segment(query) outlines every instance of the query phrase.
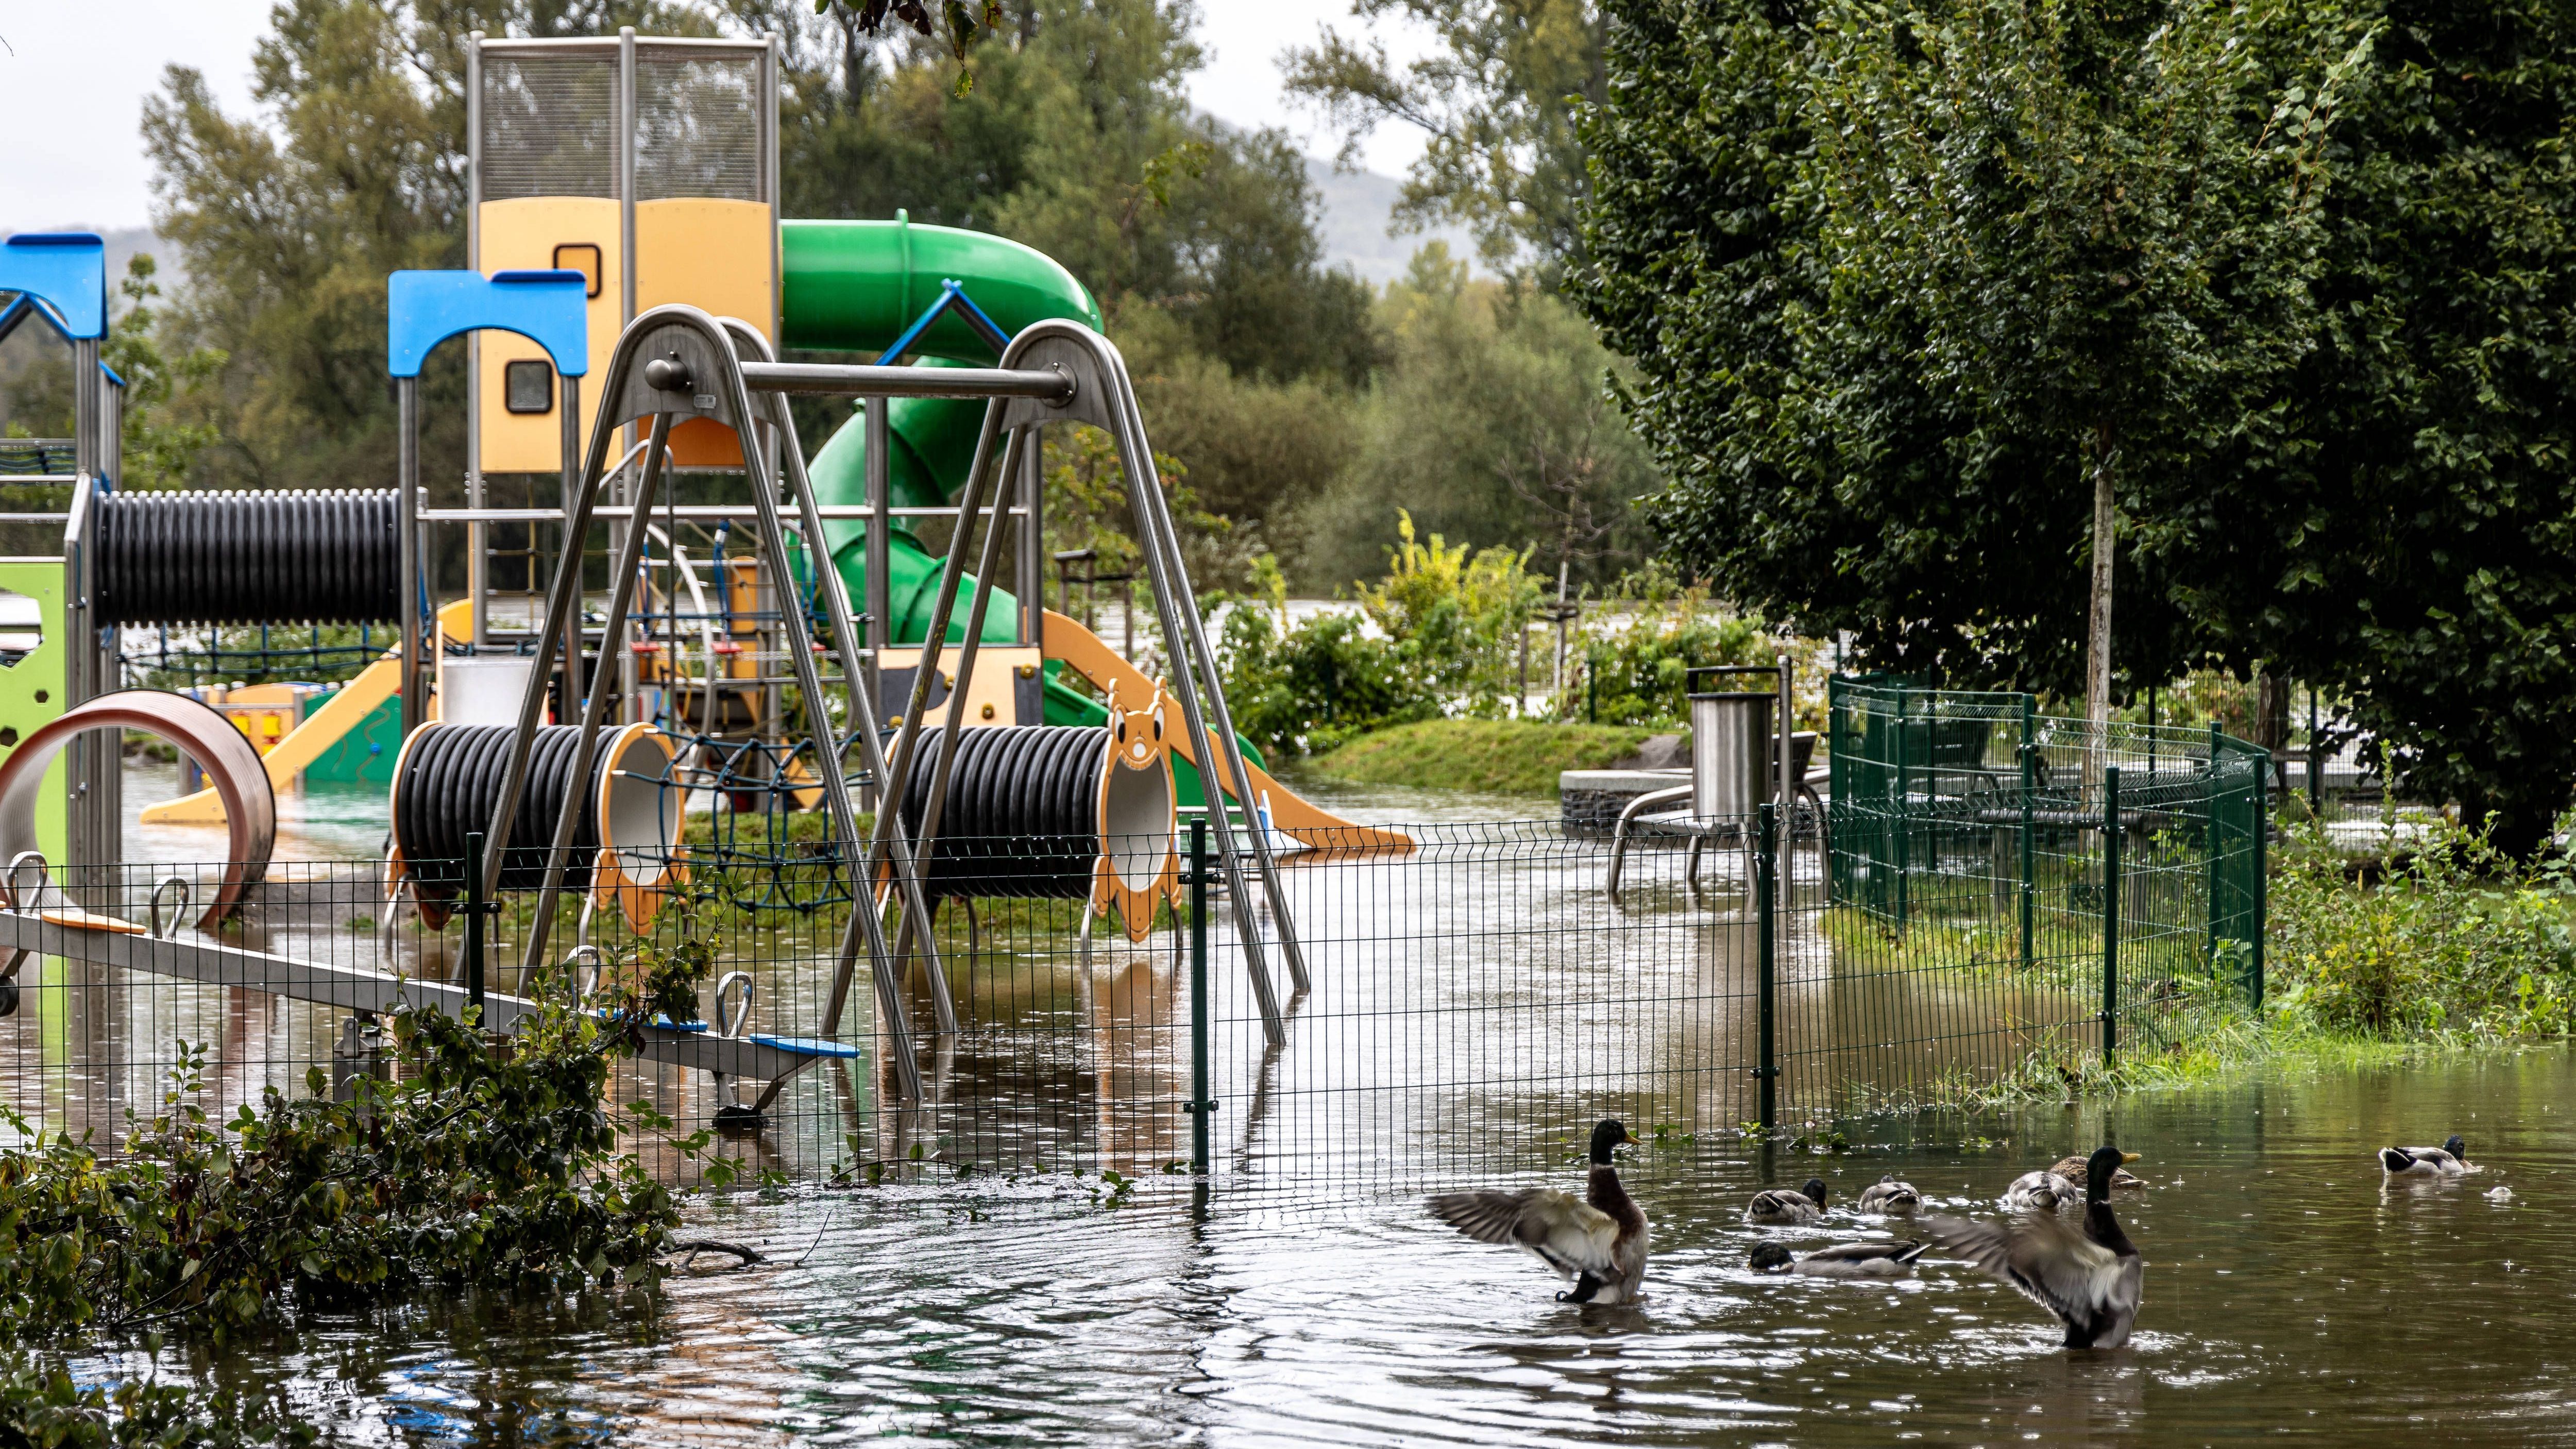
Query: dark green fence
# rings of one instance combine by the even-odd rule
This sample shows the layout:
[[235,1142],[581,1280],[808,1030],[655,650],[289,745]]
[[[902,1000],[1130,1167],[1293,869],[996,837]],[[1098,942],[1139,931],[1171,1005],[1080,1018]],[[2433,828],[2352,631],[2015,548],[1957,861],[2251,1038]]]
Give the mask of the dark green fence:
[[[2222,733],[2072,720],[2040,715],[2027,694],[1919,689],[1890,680],[1838,678],[1830,686],[1831,781],[1825,929],[1851,968],[1942,971],[2034,991],[2061,1003],[2088,998],[2102,1051],[2118,1051],[2125,1031],[2165,1046],[2162,1027],[2189,987],[2228,982],[2258,1005],[2262,994],[2267,755]],[[2060,1006],[2055,1020],[2031,1022],[2035,1035],[2062,1039],[2085,1024]]]

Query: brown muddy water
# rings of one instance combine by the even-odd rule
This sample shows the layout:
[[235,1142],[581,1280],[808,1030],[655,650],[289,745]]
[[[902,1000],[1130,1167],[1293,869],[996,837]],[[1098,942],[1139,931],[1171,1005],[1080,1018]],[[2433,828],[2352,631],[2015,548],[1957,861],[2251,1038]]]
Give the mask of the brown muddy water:
[[[658,1305],[586,1301],[535,1307],[467,1299],[316,1327],[291,1345],[233,1351],[216,1365],[227,1380],[286,1381],[334,1442],[403,1444],[840,1442],[1585,1445],[2198,1444],[2269,1438],[2340,1444],[2428,1438],[2467,1444],[2576,1443],[2568,1118],[2576,1058],[2556,1049],[2384,1071],[2341,1073],[1981,1116],[1847,1121],[1852,1152],[1757,1154],[1736,1141],[1652,1145],[1624,1169],[1655,1230],[1647,1300],[1596,1310],[1555,1303],[1555,1281],[1524,1256],[1458,1239],[1406,1196],[1261,1191],[1103,1207],[1092,1180],[735,1197],[700,1205],[696,1229],[763,1247],[771,1264],[670,1283]],[[1760,1185],[1824,1176],[1841,1204],[1886,1171],[1909,1178],[1947,1210],[1982,1214],[2010,1176],[2108,1137],[2140,1153],[2149,1188],[2118,1205],[2149,1266],[2136,1339],[2117,1353],[2068,1353],[2031,1304],[1951,1263],[1890,1284],[1757,1278],[1743,1261],[1766,1234],[1803,1248],[1896,1230],[1838,1207],[1813,1231],[1748,1229],[1740,1207]],[[2455,1131],[2484,1170],[2456,1185],[2383,1184],[2371,1149]]]
[[[473,1293],[303,1325],[293,1337],[162,1357],[158,1372],[285,1388],[329,1443],[402,1445],[830,1443],[848,1441],[1083,1444],[1577,1445],[2202,1444],[2280,1437],[2314,1443],[2576,1444],[2576,1229],[2569,1225],[2576,1052],[2553,1047],[2375,1070],[2278,1077],[2073,1106],[1840,1118],[1847,1152],[1759,1149],[1716,1127],[1651,1142],[1622,1168],[1656,1234],[1646,1301],[1617,1309],[1564,1306],[1533,1259],[1464,1240],[1423,1214],[1419,1194],[1450,1184],[1581,1182],[1562,1120],[1503,1108],[1452,1112],[1432,1095],[1385,1119],[1279,1112],[1264,1145],[1200,1193],[1161,1173],[1124,1195],[1095,1175],[1058,1172],[837,1190],[815,1182],[692,1200],[690,1233],[755,1244],[768,1263],[672,1280],[656,1298],[597,1296],[540,1304]],[[2035,1306],[1949,1262],[1894,1282],[1855,1284],[1758,1277],[1744,1260],[1766,1236],[1800,1250],[1906,1228],[1847,1206],[1884,1172],[1911,1179],[1942,1211],[1986,1215],[2011,1177],[2109,1139],[2139,1154],[2148,1189],[2117,1204],[2148,1265],[2136,1339],[2117,1353],[2068,1353]],[[2384,1183],[2371,1151],[2458,1131],[2482,1171],[2454,1185]],[[1740,1214],[1754,1191],[1826,1178],[1836,1207],[1811,1230],[1750,1229]],[[140,1354],[80,1361],[84,1380],[145,1372]],[[1403,1014],[1354,1002],[1319,1037]],[[1341,803],[1424,819],[1426,801],[1361,796]],[[1451,802],[1452,819],[1501,819],[1505,803]],[[1366,1102],[1318,1076],[1299,1100]],[[1261,1107],[1227,1086],[1230,1115],[1250,1119]]]

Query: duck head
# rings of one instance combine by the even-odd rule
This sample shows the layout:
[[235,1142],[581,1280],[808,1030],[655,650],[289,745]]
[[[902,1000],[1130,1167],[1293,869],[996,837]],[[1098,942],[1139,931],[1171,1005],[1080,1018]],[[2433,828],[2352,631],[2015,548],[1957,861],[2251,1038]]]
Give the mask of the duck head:
[[2444,1149],[2454,1160],[2466,1164],[2464,1136],[2458,1134],[2452,1134],[2444,1144]]
[[1610,1164],[1614,1148],[1623,1144],[1633,1144],[1636,1140],[1618,1119],[1604,1119],[1596,1125],[1591,1137],[1590,1150],[1590,1161],[1595,1164]]
[[1788,1271],[1793,1263],[1793,1255],[1782,1245],[1776,1242],[1766,1241],[1756,1245],[1751,1252],[1748,1265],[1752,1271],[1767,1273],[1779,1273]]
[[1802,1195],[1808,1198],[1820,1208],[1825,1207],[1827,1195],[1827,1185],[1821,1178],[1810,1178],[1800,1190]]
[[2088,1202],[2107,1202],[2113,1176],[2123,1165],[2139,1160],[2139,1154],[2127,1152],[2106,1144],[2095,1151],[2087,1160],[2086,1196]]

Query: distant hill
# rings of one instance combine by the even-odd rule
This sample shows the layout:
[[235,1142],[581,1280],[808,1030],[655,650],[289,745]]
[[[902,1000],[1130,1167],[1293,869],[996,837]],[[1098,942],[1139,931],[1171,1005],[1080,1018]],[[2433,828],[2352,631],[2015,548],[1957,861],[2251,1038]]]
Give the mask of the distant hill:
[[1318,234],[1327,267],[1347,265],[1360,277],[1378,285],[1402,277],[1414,252],[1430,240],[1445,240],[1453,256],[1474,260],[1474,241],[1463,229],[1451,227],[1390,237],[1387,233],[1388,222],[1399,196],[1400,181],[1374,172],[1339,172],[1329,160],[1309,157],[1308,174],[1324,203]]

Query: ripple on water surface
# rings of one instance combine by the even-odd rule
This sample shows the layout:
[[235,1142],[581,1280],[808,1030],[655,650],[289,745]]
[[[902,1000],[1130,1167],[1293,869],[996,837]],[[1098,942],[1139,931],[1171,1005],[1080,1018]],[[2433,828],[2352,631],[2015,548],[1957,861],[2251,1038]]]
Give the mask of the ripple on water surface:
[[[2565,1323],[2576,1280],[2576,1231],[2551,1207],[2576,1191],[2563,1146],[2576,1059],[2554,1050],[2450,1065],[2129,1099],[2108,1108],[1846,1124],[1868,1152],[1762,1163],[1736,1144],[1658,1147],[1626,1170],[1657,1231],[1647,1303],[1587,1311],[1553,1302],[1554,1282],[1523,1256],[1466,1242],[1393,1196],[1334,1202],[1323,1184],[1304,1184],[1292,1209],[1250,1187],[1222,1194],[1203,1216],[1167,1202],[1108,1211],[1073,1191],[980,1201],[912,1189],[711,1206],[702,1230],[764,1245],[772,1265],[678,1282],[650,1323],[602,1304],[506,1309],[423,1307],[396,1348],[376,1328],[307,1337],[291,1356],[238,1358],[240,1371],[292,1378],[340,1438],[386,1442],[751,1443],[867,1439],[1101,1443],[1558,1444],[2204,1443],[2262,1436],[2352,1443],[2436,1434],[2449,1443],[2576,1443],[2576,1339]],[[1988,1214],[2004,1181],[2108,1135],[2141,1154],[2150,1189],[2118,1204],[2150,1265],[2137,1340],[2117,1354],[2068,1354],[2031,1304],[1951,1264],[1897,1282],[1837,1283],[1755,1276],[1744,1257],[1767,1234],[1801,1249],[1904,1227],[1836,1209],[1813,1230],[1748,1229],[1740,1207],[1758,1186],[1822,1174],[1841,1205],[1885,1171],[1909,1177],[1944,1211]],[[2456,1185],[2383,1185],[2370,1149],[2458,1132],[2485,1171]]]

